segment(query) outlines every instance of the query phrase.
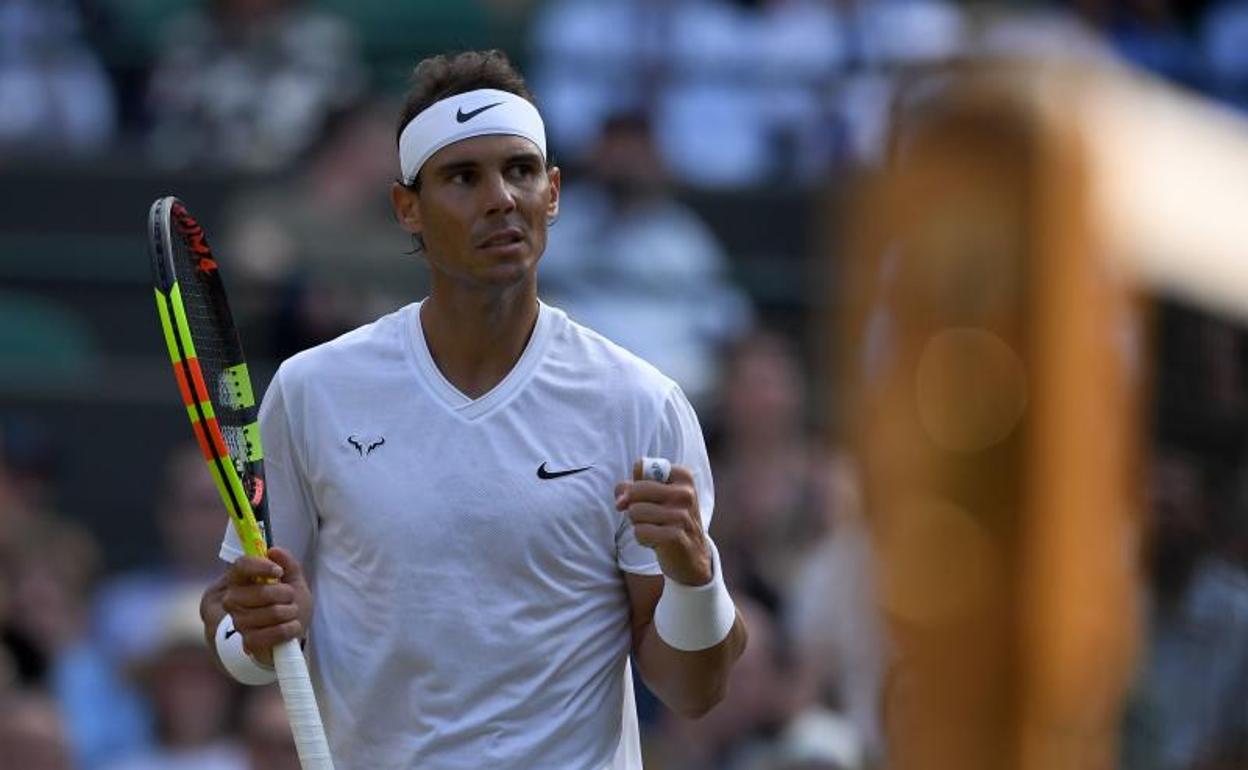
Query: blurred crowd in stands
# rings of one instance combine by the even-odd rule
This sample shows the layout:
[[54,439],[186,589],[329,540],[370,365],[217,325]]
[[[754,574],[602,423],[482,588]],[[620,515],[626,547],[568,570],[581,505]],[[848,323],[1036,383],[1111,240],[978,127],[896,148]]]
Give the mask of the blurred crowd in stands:
[[[873,598],[871,555],[853,457],[825,438],[828,407],[812,397],[812,352],[781,331],[740,269],[739,246],[715,231],[684,198],[689,191],[750,195],[775,187],[816,191],[883,157],[895,93],[924,74],[972,57],[1050,51],[1093,57],[1116,55],[1236,107],[1248,108],[1248,1],[1082,0],[974,5],[938,0],[425,0],[0,0],[0,168],[107,163],[236,180],[214,235],[238,282],[236,312],[265,334],[248,338],[252,355],[276,361],[423,295],[426,277],[388,211],[387,186],[396,175],[395,126],[405,67],[444,48],[504,45],[525,70],[543,110],[566,188],[540,279],[547,299],[660,366],[684,386],[703,415],[719,492],[713,532],[751,630],[751,644],[723,704],[701,722],[678,721],[641,693],[647,766],[655,770],[856,770],[882,759],[889,644]],[[197,626],[197,590],[220,569],[215,556],[226,518],[194,448],[176,450],[162,469],[156,506],[161,543],[145,563],[117,572],[73,511],[57,511],[56,452],[65,442],[23,422],[0,422],[0,766],[36,770],[275,770],[298,767],[276,690],[238,688],[213,670]],[[1152,472],[1156,586],[1150,651],[1124,727],[1124,767],[1168,770],[1242,767],[1248,747],[1248,477],[1238,465],[1207,479],[1207,434],[1169,436]],[[1248,415],[1248,346],[1230,327],[1190,322],[1201,357],[1193,381],[1170,389],[1241,430]],[[1219,448],[1236,457],[1242,438]],[[1205,666],[1212,643],[1218,667]]]
[[502,44],[525,66],[543,107],[555,152],[564,162],[581,163],[593,152],[604,124],[623,111],[648,115],[659,153],[676,180],[715,189],[818,182],[844,162],[875,157],[886,129],[891,92],[915,69],[985,55],[1011,55],[1039,50],[1090,51],[1099,40],[1131,62],[1238,106],[1248,105],[1248,8],[1238,0],[1044,0],[962,4],[951,0],[481,0],[450,4],[415,2],[396,7],[373,0],[5,0],[0,10],[0,158],[91,157],[132,147],[153,163],[172,168],[260,171],[284,170],[316,148],[333,119],[376,96],[394,96],[404,66],[436,47]]

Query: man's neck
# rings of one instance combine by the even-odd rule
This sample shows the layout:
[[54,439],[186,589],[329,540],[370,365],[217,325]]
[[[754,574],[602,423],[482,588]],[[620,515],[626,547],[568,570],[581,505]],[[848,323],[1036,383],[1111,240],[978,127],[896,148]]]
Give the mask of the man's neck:
[[432,358],[444,377],[458,390],[470,398],[477,398],[488,392],[504,379],[521,357],[535,326],[539,309],[535,285],[530,283],[487,296],[478,293],[433,291],[421,308],[421,327]]

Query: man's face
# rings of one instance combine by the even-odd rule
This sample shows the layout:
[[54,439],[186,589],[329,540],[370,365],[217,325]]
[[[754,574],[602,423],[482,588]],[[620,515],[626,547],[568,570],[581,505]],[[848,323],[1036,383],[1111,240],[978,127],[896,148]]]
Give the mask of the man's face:
[[547,170],[540,154],[531,142],[518,136],[475,136],[446,146],[430,157],[420,172],[421,186],[418,193],[399,187],[395,193],[396,210],[405,229],[421,235],[436,282],[440,277],[469,286],[503,288],[531,278],[546,244],[548,218],[558,213],[559,169]]

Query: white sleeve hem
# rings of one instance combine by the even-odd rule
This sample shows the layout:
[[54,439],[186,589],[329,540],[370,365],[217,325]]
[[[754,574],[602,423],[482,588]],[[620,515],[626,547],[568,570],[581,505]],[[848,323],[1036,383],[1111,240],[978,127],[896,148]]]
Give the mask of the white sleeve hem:
[[625,573],[649,576],[657,576],[662,574],[660,565],[656,561],[648,564],[637,565],[619,564],[619,568]]

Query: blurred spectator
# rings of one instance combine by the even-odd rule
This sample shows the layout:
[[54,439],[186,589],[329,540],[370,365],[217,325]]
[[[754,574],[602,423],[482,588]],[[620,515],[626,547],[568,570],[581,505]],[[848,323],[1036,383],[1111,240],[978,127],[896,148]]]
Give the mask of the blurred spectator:
[[159,604],[159,620],[140,632],[155,638],[151,650],[131,661],[131,669],[150,705],[155,719],[156,741],[154,745],[106,766],[108,770],[248,770],[243,752],[229,733],[229,718],[238,687],[219,670],[205,642],[199,615],[200,590],[188,589],[171,595]]
[[846,452],[835,453],[820,476],[822,508],[828,518],[826,532],[797,567],[784,598],[785,622],[806,681],[815,688],[818,701],[831,708],[822,719],[811,715],[815,725],[823,725],[831,718],[840,726],[829,730],[849,733],[860,756],[878,762],[885,748],[880,709],[884,675],[890,652],[877,602],[873,552],[863,513],[857,466]]
[[23,642],[28,664],[23,672],[29,684],[44,689],[59,706],[67,741],[78,766],[88,770],[145,742],[147,735],[143,712],[109,660],[93,645],[88,633],[89,597],[100,559],[97,546],[84,529],[44,511],[24,531],[24,547],[8,561],[12,590],[9,622],[12,635]]
[[280,359],[324,341],[424,295],[428,273],[416,264],[421,258],[407,254],[412,245],[395,222],[388,187],[398,174],[395,134],[396,107],[384,102],[359,107],[335,121],[332,131],[292,180],[284,178],[232,198],[225,208],[224,251],[234,259],[244,282],[238,305],[239,315],[274,334],[271,350],[247,348],[249,353]]
[[1242,767],[1248,760],[1248,706],[1244,698],[1248,688],[1248,573],[1244,567],[1248,549],[1248,473],[1239,468],[1228,510],[1220,516],[1213,514],[1206,481],[1194,457],[1164,446],[1154,461],[1150,481],[1153,528],[1150,540],[1151,599],[1146,653],[1127,714],[1123,767],[1127,770],[1206,770]]
[[610,117],[624,111],[640,111],[653,118],[656,139],[664,161],[682,183],[713,188],[737,188],[777,178],[793,183],[814,180],[827,170],[838,147],[838,133],[824,95],[845,62],[846,41],[838,15],[826,0],[585,0],[560,0],[545,7],[533,26],[536,92],[541,96],[551,136],[561,156],[577,163],[591,156],[597,136]]
[[777,606],[802,559],[827,528],[820,490],[821,459],[806,427],[806,381],[795,350],[787,340],[771,332],[755,332],[729,349],[723,374],[718,419],[719,432],[712,444],[712,460],[716,475],[716,510],[712,533],[724,555],[729,584],[747,590]]
[[575,319],[646,359],[679,383],[695,403],[709,395],[715,383],[717,350],[750,327],[753,313],[745,295],[728,281],[728,259],[707,224],[673,196],[665,169],[653,143],[648,122],[643,116],[631,114],[611,118],[594,148],[586,181],[570,181],[542,263],[543,291]]
[[200,590],[219,575],[221,567],[217,554],[220,541],[228,524],[220,496],[197,445],[185,444],[169,453],[160,487],[155,520],[162,544],[151,565],[108,579],[96,593],[93,618],[94,633],[105,652],[118,662],[144,656],[153,640],[153,635],[135,631],[157,626],[167,599],[183,590]]
[[829,3],[818,0],[686,0],[673,4],[666,23],[664,49],[670,57],[655,115],[657,133],[666,161],[683,181],[704,187],[733,188],[779,179],[790,185],[822,178],[829,168],[836,148],[837,131],[826,95],[847,63],[846,29]]
[[16,770],[73,770],[74,766],[59,713],[55,704],[49,697],[37,691],[27,690],[16,690],[0,694],[0,767]]
[[153,125],[150,146],[154,158],[160,165],[178,168],[207,167],[249,171],[269,171],[285,167],[316,143],[331,115],[352,105],[366,83],[353,31],[339,19],[305,6],[302,0],[211,0],[205,10],[196,10],[174,22],[162,37],[164,42],[151,81],[148,103]]
[[713,529],[732,587],[749,592],[777,610],[787,648],[795,708],[793,733],[758,757],[756,767],[782,767],[809,755],[833,766],[855,767],[880,758],[884,747],[879,708],[888,645],[875,604],[871,547],[864,522],[856,467],[847,453],[822,450],[812,438],[806,420],[806,383],[799,357],[787,340],[769,332],[754,332],[730,348],[723,377],[717,436],[712,443],[717,491],[717,508]]
[[627,108],[642,108],[648,100],[647,92],[661,65],[662,28],[667,0],[554,0],[543,5],[533,23],[531,35],[534,60],[532,83],[546,120],[549,139],[562,163],[585,161],[609,117]]
[[37,158],[58,159],[102,151],[114,136],[117,121],[115,95],[95,52],[85,42],[81,33],[82,21],[76,4],[70,0],[5,0],[0,3],[0,160]]
[[275,685],[271,686],[246,688],[240,728],[247,760],[247,770],[300,770],[300,763],[280,689]]

